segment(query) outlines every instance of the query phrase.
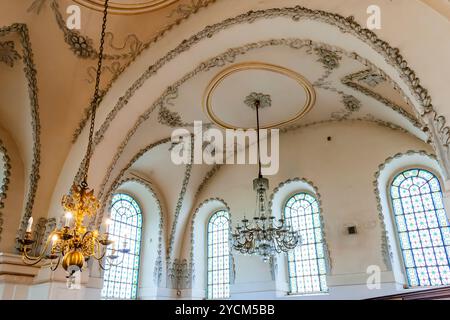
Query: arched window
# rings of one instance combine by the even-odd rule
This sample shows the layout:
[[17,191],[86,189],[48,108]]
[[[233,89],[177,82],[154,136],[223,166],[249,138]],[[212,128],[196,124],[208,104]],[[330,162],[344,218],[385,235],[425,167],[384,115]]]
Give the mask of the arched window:
[[398,174],[394,179],[390,187],[390,193],[398,235],[408,282],[409,286],[427,286],[446,285],[450,284],[450,271],[449,267],[450,247],[450,229],[443,203],[441,187],[438,178],[429,171],[421,169],[411,169]]
[[[106,263],[106,270],[104,273],[102,296],[105,298],[118,299],[136,299],[137,295],[140,255],[142,220],[141,209],[135,200],[127,194],[117,194],[112,197],[111,211],[109,231],[111,239],[115,240],[115,249],[119,249],[125,240],[128,243],[129,253],[124,255],[123,262],[117,266],[110,266]],[[107,254],[111,254],[111,250],[113,250],[113,246],[109,246]]]
[[326,265],[320,214],[319,205],[316,198],[306,193],[298,193],[290,198],[286,203],[284,210],[284,215],[287,223],[292,225],[293,229],[300,232],[302,245],[288,252],[288,265],[291,293],[296,293],[303,294],[325,292],[328,290],[326,282]]
[[228,298],[230,289],[230,219],[228,211],[221,210],[212,215],[208,223],[207,230],[207,262],[208,268],[207,291],[208,299],[215,299]]

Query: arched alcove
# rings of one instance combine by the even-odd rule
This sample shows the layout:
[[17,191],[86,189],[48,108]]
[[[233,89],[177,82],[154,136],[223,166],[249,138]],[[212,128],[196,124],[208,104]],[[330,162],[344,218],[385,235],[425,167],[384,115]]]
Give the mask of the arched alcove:
[[[232,217],[231,212],[229,207],[225,201],[219,198],[211,198],[204,201],[198,206],[193,215],[190,224],[190,237],[191,239],[189,244],[192,275],[192,298],[206,298],[207,276],[207,235],[208,231],[207,228],[210,217],[217,212],[222,211],[229,212],[231,219]],[[232,275],[235,270],[231,270]],[[231,283],[233,277],[231,275]]]
[[[158,294],[158,289],[165,286],[165,270],[164,266],[165,260],[165,235],[163,206],[157,195],[154,188],[151,183],[140,178],[132,177],[125,177],[119,184],[119,185],[112,194],[127,194],[133,197],[139,204],[141,208],[143,221],[142,228],[141,250],[138,295],[139,299],[154,299]],[[103,218],[106,219],[107,215]]]
[[[285,213],[287,202],[293,197],[297,195],[304,194],[310,195],[317,203],[317,208],[315,212],[319,215],[319,220],[314,225],[315,228],[319,227],[321,231],[321,236],[320,243],[322,250],[319,257],[316,250],[315,252],[315,259],[320,258],[325,262],[326,274],[331,276],[331,261],[326,238],[324,222],[324,215],[321,206],[321,196],[318,189],[314,185],[312,182],[307,179],[293,178],[280,183],[274,190],[270,197],[270,201],[269,203],[272,214],[278,218],[286,218]],[[292,283],[290,286],[290,277],[292,270],[289,269],[287,255],[279,255],[273,263],[272,268],[272,272],[275,280],[280,291],[292,292]],[[306,235],[302,234],[303,238],[300,247],[309,241],[308,239],[304,239]],[[326,284],[322,286],[324,292],[328,291]]]
[[407,287],[407,283],[402,255],[399,245],[396,226],[395,228],[394,214],[392,210],[391,200],[389,191],[393,178],[403,171],[409,168],[421,168],[433,172],[440,181],[442,187],[443,185],[443,172],[435,156],[424,151],[417,151],[411,150],[404,153],[398,153],[386,159],[379,167],[375,175],[376,180],[374,182],[376,199],[377,199],[379,214],[383,224],[382,243],[382,250],[384,255],[385,263],[393,272],[397,284],[399,288]]

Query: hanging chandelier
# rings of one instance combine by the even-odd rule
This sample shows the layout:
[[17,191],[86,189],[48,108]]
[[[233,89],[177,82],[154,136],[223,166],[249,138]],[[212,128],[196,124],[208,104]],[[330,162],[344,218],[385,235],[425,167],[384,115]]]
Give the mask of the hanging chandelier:
[[[28,265],[35,265],[42,261],[49,261],[52,272],[56,270],[60,264],[68,273],[68,278],[72,277],[77,271],[81,271],[91,257],[97,260],[102,270],[107,267],[101,263],[107,262],[108,267],[119,265],[123,260],[124,255],[129,252],[127,240],[120,244],[120,248],[116,249],[116,244],[110,237],[108,228],[111,221],[107,222],[105,233],[100,233],[98,229],[91,230],[85,225],[88,219],[95,219],[97,211],[100,207],[99,202],[94,195],[94,191],[88,187],[87,180],[92,151],[96,111],[100,102],[99,90],[103,55],[103,51],[109,0],[105,0],[96,79],[94,94],[91,104],[91,119],[87,150],[82,165],[83,175],[80,184],[75,183],[68,194],[63,196],[61,204],[65,212],[65,220],[64,227],[56,228],[49,235],[39,252],[31,253],[36,240],[32,240],[32,231],[33,217],[29,219],[27,228],[22,239],[18,239],[24,263]],[[112,248],[108,248],[111,244]],[[118,259],[121,255],[122,259]]]
[[252,222],[245,218],[237,226],[232,234],[233,248],[241,254],[250,255],[256,255],[262,257],[264,262],[268,262],[276,255],[283,252],[285,253],[293,249],[297,246],[301,245],[301,241],[299,233],[295,231],[287,223],[285,219],[281,218],[277,222],[275,217],[269,214],[267,202],[267,191],[269,187],[269,183],[268,179],[263,177],[261,169],[259,110],[263,99],[268,99],[266,95],[259,94],[249,97],[251,101],[246,101],[246,103],[251,105],[252,109],[256,109],[257,127],[257,146],[259,173],[257,178],[253,180],[253,188],[256,193],[256,204],[255,215]]

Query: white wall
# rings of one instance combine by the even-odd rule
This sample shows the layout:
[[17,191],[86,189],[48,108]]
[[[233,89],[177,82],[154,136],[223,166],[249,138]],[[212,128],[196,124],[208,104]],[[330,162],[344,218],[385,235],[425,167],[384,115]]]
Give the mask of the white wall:
[[[322,212],[324,224],[324,231],[330,254],[331,262],[329,277],[330,293],[326,298],[339,298],[339,294],[355,297],[363,297],[378,295],[368,291],[365,285],[367,278],[366,270],[369,265],[377,265],[383,273],[382,281],[387,283],[380,294],[386,294],[396,288],[394,277],[384,262],[381,250],[382,229],[373,184],[375,172],[385,159],[397,153],[412,150],[424,150],[430,152],[431,148],[423,142],[408,134],[370,123],[354,122],[338,122],[329,124],[323,124],[298,130],[281,135],[280,144],[280,170],[277,175],[269,177],[271,190],[288,179],[297,177],[309,179],[317,188],[322,201]],[[243,165],[226,165],[211,180],[199,198],[199,203],[209,198],[220,197],[229,205],[234,226],[243,216],[245,212],[247,216],[252,215],[255,199],[251,184],[257,173],[257,166]],[[277,297],[277,285],[272,281],[269,266],[256,257],[245,257],[235,254],[236,268],[236,279],[232,291],[232,298],[261,297]],[[203,272],[204,259],[196,258],[195,263],[195,288],[205,286]],[[357,225],[358,235],[346,235],[346,227],[350,225]],[[194,251],[202,251],[204,243],[196,241]],[[274,207],[274,212],[281,211],[281,202],[278,200],[278,208]],[[189,240],[189,234],[185,234],[185,242]],[[199,237],[199,229],[194,237]],[[187,248],[183,253],[188,256]],[[351,289],[354,285],[358,292]],[[326,140],[331,136],[331,141]],[[202,221],[195,223],[200,225]]]

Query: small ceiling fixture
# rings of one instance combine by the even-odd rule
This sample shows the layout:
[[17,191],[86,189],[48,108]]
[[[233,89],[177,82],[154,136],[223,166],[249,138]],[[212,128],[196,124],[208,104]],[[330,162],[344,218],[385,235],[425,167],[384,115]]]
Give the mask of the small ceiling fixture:
[[[267,190],[269,187],[269,183],[268,179],[263,177],[261,169],[260,142],[260,134],[259,111],[261,107],[261,101],[255,97],[263,97],[264,95],[260,94],[252,96],[254,105],[252,109],[256,110],[257,126],[257,144],[259,173],[257,178],[253,180],[253,188],[256,193],[256,204],[255,215],[252,222],[245,218],[237,226],[232,234],[233,244],[233,248],[240,253],[248,255],[254,255],[261,256],[263,261],[267,262],[276,255],[283,252],[285,253],[293,249],[297,246],[301,245],[301,241],[299,233],[295,231],[287,223],[285,219],[281,218],[276,222],[276,217],[269,215],[267,201]],[[250,98],[246,100],[247,105],[250,100]]]
[[[71,278],[77,271],[81,271],[91,257],[95,258],[103,269],[102,261],[106,258],[109,266],[119,265],[123,260],[117,260],[121,253],[122,257],[129,252],[126,239],[117,250],[115,243],[109,236],[109,222],[107,222],[105,233],[101,234],[98,229],[90,230],[85,226],[87,218],[94,219],[100,206],[98,201],[94,195],[94,191],[89,189],[87,180],[92,151],[96,111],[101,100],[99,90],[103,56],[103,49],[107,19],[108,5],[109,0],[105,0],[98,62],[94,94],[91,104],[91,120],[87,149],[82,165],[83,175],[80,183],[73,185],[69,193],[62,198],[62,206],[65,212],[65,220],[64,227],[56,228],[51,232],[39,253],[35,256],[31,255],[32,245],[37,241],[32,239],[32,230],[33,218],[30,217],[24,236],[19,241],[24,262],[29,265],[34,265],[44,260],[50,261],[51,270],[55,271],[61,263]],[[112,245],[111,249],[107,249],[108,245]]]

